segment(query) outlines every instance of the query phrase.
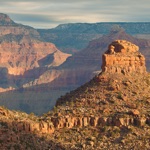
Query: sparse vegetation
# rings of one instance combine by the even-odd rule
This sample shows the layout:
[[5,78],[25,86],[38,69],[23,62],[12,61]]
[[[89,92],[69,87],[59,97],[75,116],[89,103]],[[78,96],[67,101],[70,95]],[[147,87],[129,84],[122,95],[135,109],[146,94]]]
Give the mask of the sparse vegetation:
[[122,99],[122,93],[119,91],[117,95],[118,100],[119,99]]

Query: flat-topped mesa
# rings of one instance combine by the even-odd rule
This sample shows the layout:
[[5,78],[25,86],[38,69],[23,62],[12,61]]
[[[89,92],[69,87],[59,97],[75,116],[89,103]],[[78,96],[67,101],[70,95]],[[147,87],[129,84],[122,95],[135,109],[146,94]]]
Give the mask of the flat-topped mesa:
[[115,73],[129,74],[132,73],[139,73],[141,74],[146,73],[145,61],[145,57],[138,51],[139,49],[139,47],[127,41],[123,40],[117,40],[113,42],[108,46],[108,50],[103,54],[102,59],[102,72]]

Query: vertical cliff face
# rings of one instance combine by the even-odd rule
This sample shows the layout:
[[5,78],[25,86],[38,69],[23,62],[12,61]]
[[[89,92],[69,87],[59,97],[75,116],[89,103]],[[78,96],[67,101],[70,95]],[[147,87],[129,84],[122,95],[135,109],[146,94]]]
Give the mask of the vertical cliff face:
[[139,49],[139,47],[131,43],[124,40],[117,40],[113,42],[108,46],[108,50],[103,54],[102,59],[102,70],[103,72],[116,73],[128,74],[131,73],[138,73],[143,74],[141,73],[146,73],[145,61],[145,57],[138,51]]

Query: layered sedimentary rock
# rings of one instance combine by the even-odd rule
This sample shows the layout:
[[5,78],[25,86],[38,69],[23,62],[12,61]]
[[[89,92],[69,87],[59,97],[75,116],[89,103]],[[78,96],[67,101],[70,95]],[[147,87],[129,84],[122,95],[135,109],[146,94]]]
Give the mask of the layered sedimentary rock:
[[[38,83],[33,80],[36,80],[51,67],[55,67],[61,65],[70,55],[62,52],[59,50],[57,48],[54,44],[46,42],[45,42],[41,39],[39,34],[36,29],[35,29],[31,27],[20,24],[15,23],[8,15],[0,13],[0,76],[0,92],[8,91],[11,90],[22,87],[37,85],[39,82]],[[45,80],[49,81],[44,77],[40,78],[40,83],[45,83]],[[56,78],[52,75],[49,80],[50,81],[54,80]]]
[[[0,125],[3,126],[4,124],[10,129],[12,129],[18,132],[24,131],[27,133],[31,132],[32,133],[34,132],[47,133],[51,134],[52,133],[56,130],[63,128],[72,128],[76,127],[80,128],[88,126],[98,127],[99,126],[119,126],[117,127],[133,125],[136,126],[150,125],[150,118],[143,117],[139,117],[139,115],[133,115],[135,116],[127,115],[129,116],[125,118],[121,117],[109,117],[89,115],[90,116],[68,116],[70,115],[64,116],[47,116],[49,117],[45,120],[44,121],[40,120],[33,121],[33,116],[28,116],[28,115],[15,112],[15,113],[8,110],[6,110],[0,107],[0,117],[1,117],[0,121]],[[20,119],[23,115],[27,117],[29,118]]]
[[[0,44],[0,67],[6,67],[8,70],[8,74],[18,75],[22,75],[26,72],[24,71],[30,70],[37,67],[44,66],[57,66],[64,62],[69,55],[61,52],[52,44],[51,43],[37,42],[31,42],[25,43],[27,42],[21,43],[14,42],[12,43],[4,42]],[[51,54],[51,59],[49,58],[48,60],[48,55],[50,57]],[[43,59],[46,59],[47,57],[47,62]]]
[[108,46],[108,49],[102,57],[102,70],[103,72],[116,73],[128,74],[129,73],[139,73],[141,74],[146,72],[145,61],[145,57],[138,51],[139,49],[139,47],[131,43],[124,40],[117,40],[113,42]]

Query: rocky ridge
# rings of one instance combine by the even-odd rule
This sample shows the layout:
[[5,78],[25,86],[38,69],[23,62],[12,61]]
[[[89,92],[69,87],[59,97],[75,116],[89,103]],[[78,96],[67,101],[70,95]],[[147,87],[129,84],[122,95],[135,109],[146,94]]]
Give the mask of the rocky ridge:
[[54,28],[50,29],[38,29],[38,31],[43,39],[48,42],[49,41],[53,42],[54,43],[64,52],[73,53],[81,50],[87,46],[89,42],[95,39],[97,39],[103,36],[104,35],[108,35],[111,30],[111,28],[114,28],[118,30],[119,27],[124,28],[127,33],[131,35],[138,36],[145,38],[146,37],[150,37],[149,35],[150,31],[149,26],[150,25],[149,22],[105,22],[102,22],[98,23],[77,23],[61,24]]
[[12,149],[23,149],[21,150],[30,149],[34,149],[38,150],[45,149],[43,150],[49,149],[54,150],[58,149],[59,150],[64,150],[64,148],[59,144],[55,143],[52,141],[51,140],[47,141],[44,134],[46,131],[46,133],[50,133],[52,132],[48,132],[47,128],[43,128],[45,127],[45,124],[43,122],[39,122],[37,117],[33,114],[28,115],[28,114],[22,112],[12,111],[9,110],[3,107],[0,107],[0,143],[1,149],[5,150]]
[[[111,150],[120,149],[143,149],[148,150],[150,146],[150,114],[149,116],[150,108],[150,74],[146,72],[144,56],[139,52],[137,46],[127,41],[118,40],[111,43],[103,56],[102,71],[99,75],[95,77],[89,82],[75,90],[58,99],[56,106],[53,110],[40,117],[15,112],[13,115],[7,115],[12,112],[1,109],[1,125],[5,124],[10,129],[15,130],[20,136],[20,132],[30,133],[34,134],[35,130],[38,136],[42,134],[45,140],[54,142],[55,143],[61,143],[61,148],[68,149],[113,149]],[[112,57],[113,63],[106,57]],[[8,117],[11,121],[7,122]],[[123,61],[119,63],[118,59]],[[131,63],[126,64],[127,61]],[[1,146],[5,146],[2,143]]]
[[16,23],[12,20],[10,19],[8,15],[1,13],[0,14],[0,23],[1,27],[3,25],[16,25]]
[[1,43],[3,40],[11,41],[16,38],[17,38],[17,40],[21,39],[21,37],[25,35],[26,36],[28,36],[28,38],[36,39],[40,40],[40,36],[38,32],[33,28],[29,26],[27,26],[20,24],[16,23],[6,14],[0,13],[0,39]]

